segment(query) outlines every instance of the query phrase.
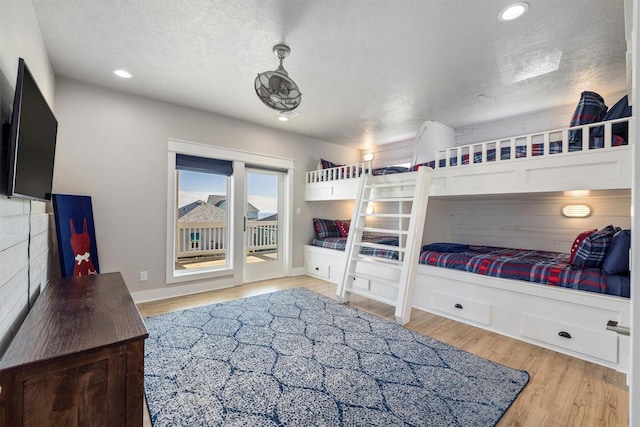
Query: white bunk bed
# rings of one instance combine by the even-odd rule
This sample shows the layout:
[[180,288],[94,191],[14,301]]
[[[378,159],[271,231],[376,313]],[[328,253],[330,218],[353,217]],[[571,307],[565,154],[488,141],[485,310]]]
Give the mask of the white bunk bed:
[[[437,151],[435,154],[430,196],[450,196],[546,192],[591,189],[589,190],[631,188],[632,177],[631,172],[631,144],[612,146],[612,128],[614,124],[629,122],[632,118],[623,118],[610,121],[563,129],[536,133],[486,142],[453,147]],[[357,164],[306,172],[305,201],[354,199],[359,175],[374,171],[371,161]],[[602,148],[589,149],[589,130],[604,125],[604,142]],[[583,133],[581,151],[570,151],[569,136],[570,131]],[[506,151],[522,153],[523,157],[511,155],[509,159],[489,154]],[[465,164],[456,160],[467,156],[474,161]]]
[[[607,330],[607,323],[612,320],[620,325],[630,325],[630,299],[626,298],[480,275],[466,272],[418,264],[413,303],[414,307],[612,368],[625,373],[629,372],[629,337]],[[514,194],[592,189],[607,190],[630,189],[632,185],[632,147],[634,139],[632,134],[623,146],[612,145],[612,124],[634,120],[628,118],[606,122],[445,149],[437,152],[431,182],[429,198],[494,194]],[[306,179],[306,200],[345,200],[354,198],[358,175],[373,171],[370,162],[308,172]],[[345,252],[307,245],[305,249],[305,267],[308,274],[339,284],[344,272]],[[588,149],[589,129],[604,125],[604,143],[602,148]],[[579,130],[583,134],[582,151],[569,151],[568,134],[570,130]],[[502,153],[506,146],[513,153],[526,147],[526,157],[503,159],[501,154],[491,158],[491,153]],[[367,273],[381,277],[387,276],[382,265]],[[461,164],[457,160],[467,155],[480,161]],[[562,151],[553,155],[548,148],[554,146]],[[532,148],[538,150],[539,155],[532,155]],[[375,281],[367,286],[376,287]]]

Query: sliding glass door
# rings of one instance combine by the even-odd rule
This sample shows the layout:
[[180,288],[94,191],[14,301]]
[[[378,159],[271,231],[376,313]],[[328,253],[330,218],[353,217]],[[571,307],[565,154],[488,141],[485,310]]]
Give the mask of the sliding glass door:
[[243,223],[245,252],[243,277],[245,282],[250,282],[284,276],[283,249],[283,206],[284,172],[253,168],[245,168],[245,209]]
[[169,140],[168,149],[167,234],[166,283],[188,282],[205,279],[212,279],[208,282],[193,283],[192,289],[205,290],[283,276],[289,272],[291,261],[291,245],[286,236],[291,233],[291,205],[293,160],[180,141]]

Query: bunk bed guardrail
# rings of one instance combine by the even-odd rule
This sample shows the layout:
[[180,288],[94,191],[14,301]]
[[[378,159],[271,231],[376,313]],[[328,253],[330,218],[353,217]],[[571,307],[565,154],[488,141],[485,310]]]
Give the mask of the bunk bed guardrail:
[[331,168],[314,170],[306,173],[306,183],[326,182],[329,181],[349,179],[356,179],[363,174],[371,173],[372,169],[372,162],[370,161],[349,165],[342,165]]
[[545,158],[558,155],[573,155],[596,150],[609,150],[630,145],[627,126],[632,120],[631,116],[624,118],[561,129],[539,132],[530,134],[452,147],[436,151],[433,165],[434,169],[449,167],[456,167],[471,166],[493,162],[499,162],[514,161],[525,158]]
[[[534,133],[530,134],[456,146],[436,151],[434,160],[431,166],[435,169],[454,167],[466,167],[503,162],[517,161],[521,159],[538,159],[569,155],[576,155],[587,152],[616,150],[630,145],[632,141],[628,136],[628,126],[634,117],[628,117],[585,125]],[[371,161],[347,165],[341,165],[331,168],[314,170],[306,172],[306,184],[336,181],[354,180],[363,174],[371,174],[374,169]],[[626,137],[619,136],[623,127]]]

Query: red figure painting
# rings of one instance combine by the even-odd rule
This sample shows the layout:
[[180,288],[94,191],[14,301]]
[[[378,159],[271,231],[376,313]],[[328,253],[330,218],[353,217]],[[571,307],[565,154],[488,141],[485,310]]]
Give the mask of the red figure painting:
[[60,270],[62,277],[69,277],[99,274],[100,270],[97,247],[96,231],[94,221],[91,197],[82,195],[53,194],[52,198],[58,250],[60,261]]
[[87,225],[87,219],[84,217],[83,224],[83,228],[82,233],[77,233],[72,219],[70,219],[71,238],[70,242],[75,258],[73,276],[81,276],[97,274],[96,268],[95,268],[91,259],[90,247],[91,237],[88,232]]

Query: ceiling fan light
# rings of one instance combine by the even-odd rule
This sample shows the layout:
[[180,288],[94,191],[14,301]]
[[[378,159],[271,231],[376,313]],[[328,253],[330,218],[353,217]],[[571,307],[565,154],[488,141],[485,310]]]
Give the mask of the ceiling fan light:
[[121,78],[128,79],[132,78],[133,76],[131,73],[123,69],[117,69],[112,72],[117,76]]
[[290,50],[288,46],[282,45],[277,45],[272,49],[279,59],[280,63],[277,69],[273,71],[268,71],[258,74],[254,83],[256,93],[260,100],[268,107],[278,111],[290,111],[298,107],[301,101],[301,94],[299,89],[295,82],[290,78],[282,63],[284,58],[289,54]]

